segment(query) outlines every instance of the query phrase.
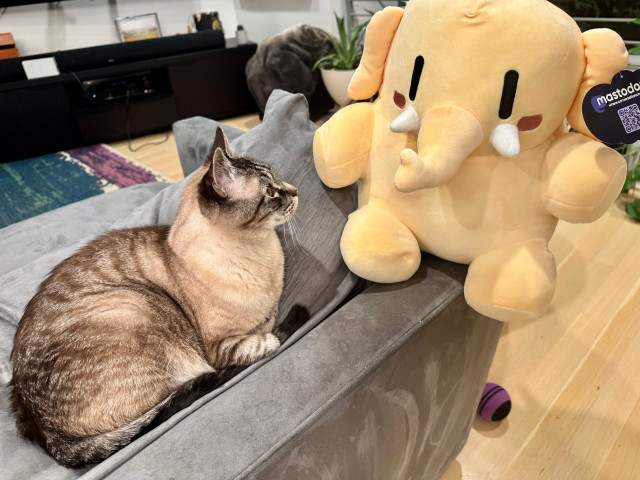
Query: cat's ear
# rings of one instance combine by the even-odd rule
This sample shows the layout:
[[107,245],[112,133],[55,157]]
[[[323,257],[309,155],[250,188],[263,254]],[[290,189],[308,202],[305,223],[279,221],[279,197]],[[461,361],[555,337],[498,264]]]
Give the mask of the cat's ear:
[[222,128],[218,126],[216,132],[213,144],[210,151],[205,160],[203,165],[206,167],[210,167],[214,157],[215,153],[219,148],[223,153],[228,156],[230,155],[227,140]]
[[215,137],[213,144],[211,152],[214,153],[217,149],[221,149],[225,154],[229,155],[229,148],[227,139],[221,127],[217,126]]
[[229,190],[234,180],[233,168],[227,155],[221,148],[217,148],[213,153],[212,158],[212,162],[209,169],[208,175],[210,175],[212,180],[212,187],[218,196],[224,198],[228,197]]

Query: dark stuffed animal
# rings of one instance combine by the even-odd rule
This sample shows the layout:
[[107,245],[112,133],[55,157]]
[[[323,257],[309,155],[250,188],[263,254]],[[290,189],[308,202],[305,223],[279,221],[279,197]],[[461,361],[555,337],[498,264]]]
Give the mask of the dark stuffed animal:
[[296,25],[266,40],[260,44],[255,54],[247,63],[246,72],[248,87],[262,113],[268,98],[274,89],[280,89],[294,93],[302,93],[309,100],[311,118],[316,118],[325,114],[335,105],[325,88],[318,70],[312,70],[313,66],[318,59],[327,53],[330,47],[325,40],[330,34],[320,29],[306,25]]

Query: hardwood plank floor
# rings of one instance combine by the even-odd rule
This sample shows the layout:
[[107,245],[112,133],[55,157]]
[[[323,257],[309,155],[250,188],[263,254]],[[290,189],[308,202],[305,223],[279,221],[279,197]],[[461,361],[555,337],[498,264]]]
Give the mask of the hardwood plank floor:
[[[552,306],[542,318],[530,323],[505,325],[488,380],[499,383],[509,391],[513,403],[512,412],[504,421],[493,424],[476,418],[468,443],[441,480],[481,479],[620,480],[640,479],[640,305],[640,225],[627,218],[620,201],[600,219],[592,224],[578,225],[561,222],[549,246],[558,263],[558,284]],[[173,136],[165,144],[148,146],[137,152],[128,151],[126,141],[110,145],[125,154],[176,180],[182,177]],[[256,115],[224,122],[245,130],[260,123]],[[164,137],[156,135],[133,140],[134,146]]]
[[640,276],[640,225],[625,217],[622,202],[618,202],[598,221],[585,225],[560,223],[549,246],[558,261],[558,286],[551,308],[542,318],[529,324],[505,325],[488,380],[504,385],[512,397],[512,412],[504,422],[493,424],[477,418],[467,444],[455,462],[443,476],[441,480],[480,479],[594,479],[628,480],[640,478]]
[[129,142],[125,140],[108,144],[113,148],[121,153],[125,156],[141,163],[164,175],[177,181],[184,178],[179,160],[177,149],[173,133],[167,132],[135,138],[131,140],[131,146],[133,150],[129,149]]

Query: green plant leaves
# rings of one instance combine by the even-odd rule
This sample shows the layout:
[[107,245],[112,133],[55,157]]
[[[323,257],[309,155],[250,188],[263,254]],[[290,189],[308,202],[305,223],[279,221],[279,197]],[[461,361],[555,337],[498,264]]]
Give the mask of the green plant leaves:
[[338,29],[339,37],[329,36],[326,40],[333,48],[333,52],[322,57],[314,64],[313,69],[324,68],[322,69],[351,70],[357,68],[362,56],[362,39],[368,22],[357,26],[351,32],[347,34],[344,18],[339,16],[334,12]]
[[[630,54],[639,55],[640,55],[640,46],[635,46],[631,48],[630,47],[629,52]],[[630,23],[638,25],[640,25],[640,18],[637,18],[630,22]]]
[[346,30],[343,17],[338,17],[338,16],[334,11],[334,15],[336,19],[340,39],[340,43],[343,47],[347,45],[347,39]]
[[[624,145],[620,153],[624,156],[628,166],[631,170],[628,171],[621,193],[623,195],[627,195],[636,188],[636,184],[640,181],[640,163],[637,163],[637,159],[636,156],[640,153],[638,150],[640,147],[638,143],[631,145]],[[625,210],[629,216],[635,220],[640,222],[640,199],[634,199],[633,201],[626,203]]]
[[625,210],[628,215],[636,221],[640,222],[640,199],[635,199],[634,201],[630,202],[625,205]]
[[[640,164],[631,170],[627,172],[627,176],[621,192],[623,194],[628,194],[631,189],[635,188],[635,184],[640,181]],[[627,154],[632,153],[634,151],[628,150]]]
[[633,188],[634,188],[636,181],[633,177],[630,171],[626,178],[621,193],[624,194],[628,194],[629,190]]

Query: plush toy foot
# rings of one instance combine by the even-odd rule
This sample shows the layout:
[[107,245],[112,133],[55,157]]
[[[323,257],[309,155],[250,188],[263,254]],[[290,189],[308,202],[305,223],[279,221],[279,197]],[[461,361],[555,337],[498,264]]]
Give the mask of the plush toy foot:
[[465,284],[465,296],[468,304],[478,312],[488,317],[505,322],[534,319],[544,311],[552,299],[555,290],[556,276],[556,266],[554,256],[548,251],[546,239],[533,239],[494,249],[476,258],[470,265]]
[[349,269],[357,275],[365,279],[381,283],[392,283],[407,280],[417,271],[421,260],[421,254],[417,241],[411,231],[393,215],[382,209],[367,205],[351,214],[344,230],[341,241],[341,249],[343,257]]

